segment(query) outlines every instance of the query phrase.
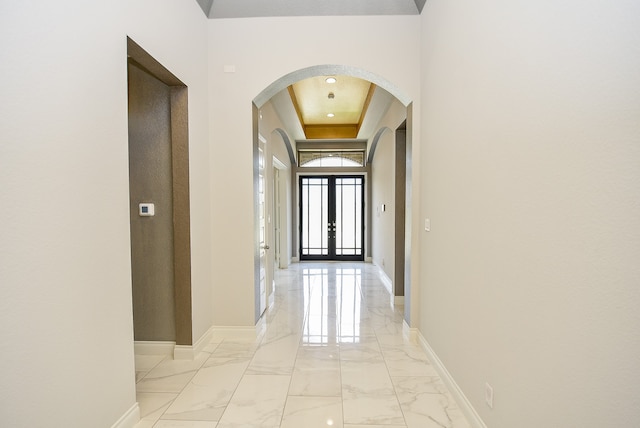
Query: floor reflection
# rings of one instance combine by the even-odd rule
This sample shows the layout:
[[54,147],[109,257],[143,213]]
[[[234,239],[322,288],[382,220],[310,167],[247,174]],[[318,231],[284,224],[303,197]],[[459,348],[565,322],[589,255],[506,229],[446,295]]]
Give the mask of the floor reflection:
[[314,345],[344,343],[358,343],[360,339],[360,326],[362,319],[362,294],[360,288],[363,273],[361,268],[335,268],[311,267],[302,269],[304,304],[307,311],[307,316],[303,328],[303,343]]
[[264,329],[259,336],[234,334],[216,335],[194,360],[175,360],[168,356],[136,355],[137,395],[142,420],[135,428],[224,428],[251,427],[296,428],[328,427],[469,428],[463,415],[419,344],[408,341],[403,332],[403,308],[394,305],[390,294],[380,279],[378,268],[370,263],[313,263],[293,263],[289,268],[275,271],[274,301],[264,314]]

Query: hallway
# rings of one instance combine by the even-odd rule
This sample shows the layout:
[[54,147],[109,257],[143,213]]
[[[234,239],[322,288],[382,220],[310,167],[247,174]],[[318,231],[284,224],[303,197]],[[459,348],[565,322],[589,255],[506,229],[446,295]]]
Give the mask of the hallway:
[[267,311],[264,333],[256,340],[214,339],[194,361],[179,361],[156,356],[136,356],[137,393],[142,419],[136,428],[208,428],[265,427],[426,428],[434,427],[465,428],[469,426],[419,345],[407,342],[402,336],[402,309],[390,306],[390,296],[379,278],[377,266],[364,263],[297,263],[284,270],[276,270],[275,302]]

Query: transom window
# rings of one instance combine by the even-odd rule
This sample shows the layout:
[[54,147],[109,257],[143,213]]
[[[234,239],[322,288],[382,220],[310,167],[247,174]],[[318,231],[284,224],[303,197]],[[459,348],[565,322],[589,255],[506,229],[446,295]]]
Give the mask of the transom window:
[[301,167],[360,167],[364,166],[364,152],[299,152],[299,161]]

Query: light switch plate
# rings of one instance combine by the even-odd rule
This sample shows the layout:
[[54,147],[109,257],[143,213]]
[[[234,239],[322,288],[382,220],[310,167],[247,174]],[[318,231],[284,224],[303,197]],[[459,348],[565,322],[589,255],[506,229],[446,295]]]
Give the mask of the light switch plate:
[[425,220],[425,227],[424,225],[425,231],[429,232],[431,228],[430,221],[429,217],[428,219],[427,217]]

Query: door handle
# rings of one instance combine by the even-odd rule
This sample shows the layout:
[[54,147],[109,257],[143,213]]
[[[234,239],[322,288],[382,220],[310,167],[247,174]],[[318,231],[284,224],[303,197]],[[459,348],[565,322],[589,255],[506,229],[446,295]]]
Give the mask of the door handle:
[[261,248],[267,250],[270,248],[269,245],[265,245],[267,244],[263,245],[262,244]]

